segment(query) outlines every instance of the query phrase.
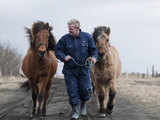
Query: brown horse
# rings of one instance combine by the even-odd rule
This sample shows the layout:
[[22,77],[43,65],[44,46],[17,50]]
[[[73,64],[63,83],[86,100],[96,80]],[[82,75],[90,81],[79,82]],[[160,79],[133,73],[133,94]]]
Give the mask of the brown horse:
[[121,63],[118,52],[115,47],[111,46],[109,42],[110,29],[109,27],[101,26],[96,28],[95,29],[93,33],[93,37],[95,41],[97,49],[98,49],[98,59],[96,63],[91,69],[91,77],[93,84],[94,88],[95,86],[95,91],[98,98],[100,111],[100,117],[104,117],[108,114],[111,114],[112,112],[115,101],[116,89],[115,85],[116,79],[120,76],[121,70]]
[[[32,25],[32,29],[26,28],[26,32],[28,35],[29,39],[30,47],[28,50],[26,55],[23,60],[22,64],[22,68],[23,72],[28,79],[28,81],[24,83],[24,85],[22,86],[28,85],[32,90],[32,97],[33,105],[32,116],[37,114],[38,115],[46,116],[46,108],[47,102],[50,92],[51,83],[54,75],[55,75],[57,68],[58,63],[57,62],[54,51],[49,50],[48,47],[48,42],[52,42],[54,48],[56,45],[56,41],[54,37],[51,32],[52,28],[50,27],[48,23],[45,23],[41,21],[38,21]],[[42,110],[41,108],[42,102],[43,103]]]

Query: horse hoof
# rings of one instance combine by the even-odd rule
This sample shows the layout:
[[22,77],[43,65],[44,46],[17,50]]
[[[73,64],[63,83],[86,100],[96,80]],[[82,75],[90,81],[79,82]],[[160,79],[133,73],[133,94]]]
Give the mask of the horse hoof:
[[88,116],[86,115],[80,115],[80,118],[83,120],[88,120]]
[[106,114],[105,113],[101,113],[97,116],[100,118],[105,118],[106,116]]
[[109,115],[111,115],[113,111],[112,110],[108,110],[105,112]]
[[41,115],[40,120],[47,120],[46,116],[42,116]]
[[46,113],[42,113],[41,115],[42,117],[46,117]]
[[88,117],[86,113],[86,115],[81,114],[80,116],[83,117]]
[[30,117],[30,118],[34,118],[36,115],[35,114],[31,114]]
[[69,120],[81,120],[78,118],[72,118]]

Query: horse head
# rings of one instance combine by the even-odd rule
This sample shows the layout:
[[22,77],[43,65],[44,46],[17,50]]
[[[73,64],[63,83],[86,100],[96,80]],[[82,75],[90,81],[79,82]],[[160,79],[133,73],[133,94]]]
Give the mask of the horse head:
[[98,26],[100,27],[96,27],[94,30],[93,35],[94,41],[95,39],[96,46],[98,50],[98,54],[100,59],[104,59],[106,54],[109,53],[109,49],[110,43],[109,42],[110,28],[105,26]]
[[43,57],[47,51],[48,45],[49,40],[52,28],[50,27],[48,23],[45,23],[41,21],[37,21],[39,22],[33,23],[32,28],[33,29],[26,28],[26,31],[30,39],[29,40],[31,48],[34,50],[39,57]]

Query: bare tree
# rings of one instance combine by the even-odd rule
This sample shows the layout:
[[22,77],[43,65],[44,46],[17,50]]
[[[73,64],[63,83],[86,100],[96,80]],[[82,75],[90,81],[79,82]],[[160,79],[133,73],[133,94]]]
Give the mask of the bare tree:
[[20,60],[20,56],[15,49],[11,48],[10,47],[5,45],[6,46],[2,46],[2,44],[0,44],[0,66],[1,70],[0,70],[2,75],[4,76],[9,75],[17,75],[18,73]]

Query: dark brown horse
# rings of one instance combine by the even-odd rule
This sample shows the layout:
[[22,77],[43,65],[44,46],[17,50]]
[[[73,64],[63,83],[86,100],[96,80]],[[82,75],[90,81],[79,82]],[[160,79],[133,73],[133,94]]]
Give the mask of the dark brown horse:
[[107,113],[108,114],[111,114],[112,112],[115,101],[116,89],[116,79],[120,76],[121,70],[121,63],[118,52],[115,47],[113,47],[110,43],[109,38],[110,32],[110,28],[105,26],[101,26],[96,28],[95,29],[93,35],[94,41],[95,39],[96,46],[98,50],[98,60],[91,70],[91,77],[97,96],[99,102],[100,114],[101,117],[105,117]]
[[[28,79],[28,80],[23,86],[27,85],[27,83],[32,90],[32,94],[33,108],[32,115],[39,115],[46,116],[46,106],[48,98],[50,93],[50,89],[53,77],[55,75],[57,68],[57,59],[56,59],[54,51],[49,50],[48,47],[48,42],[52,42],[54,48],[56,45],[56,41],[54,37],[51,32],[52,28],[50,27],[48,23],[44,23],[44,22],[39,21],[33,24],[31,29],[27,28],[26,27],[26,32],[28,35],[29,39],[30,47],[28,50],[26,55],[23,60],[22,67],[23,72]],[[41,108],[42,106],[42,110]]]

